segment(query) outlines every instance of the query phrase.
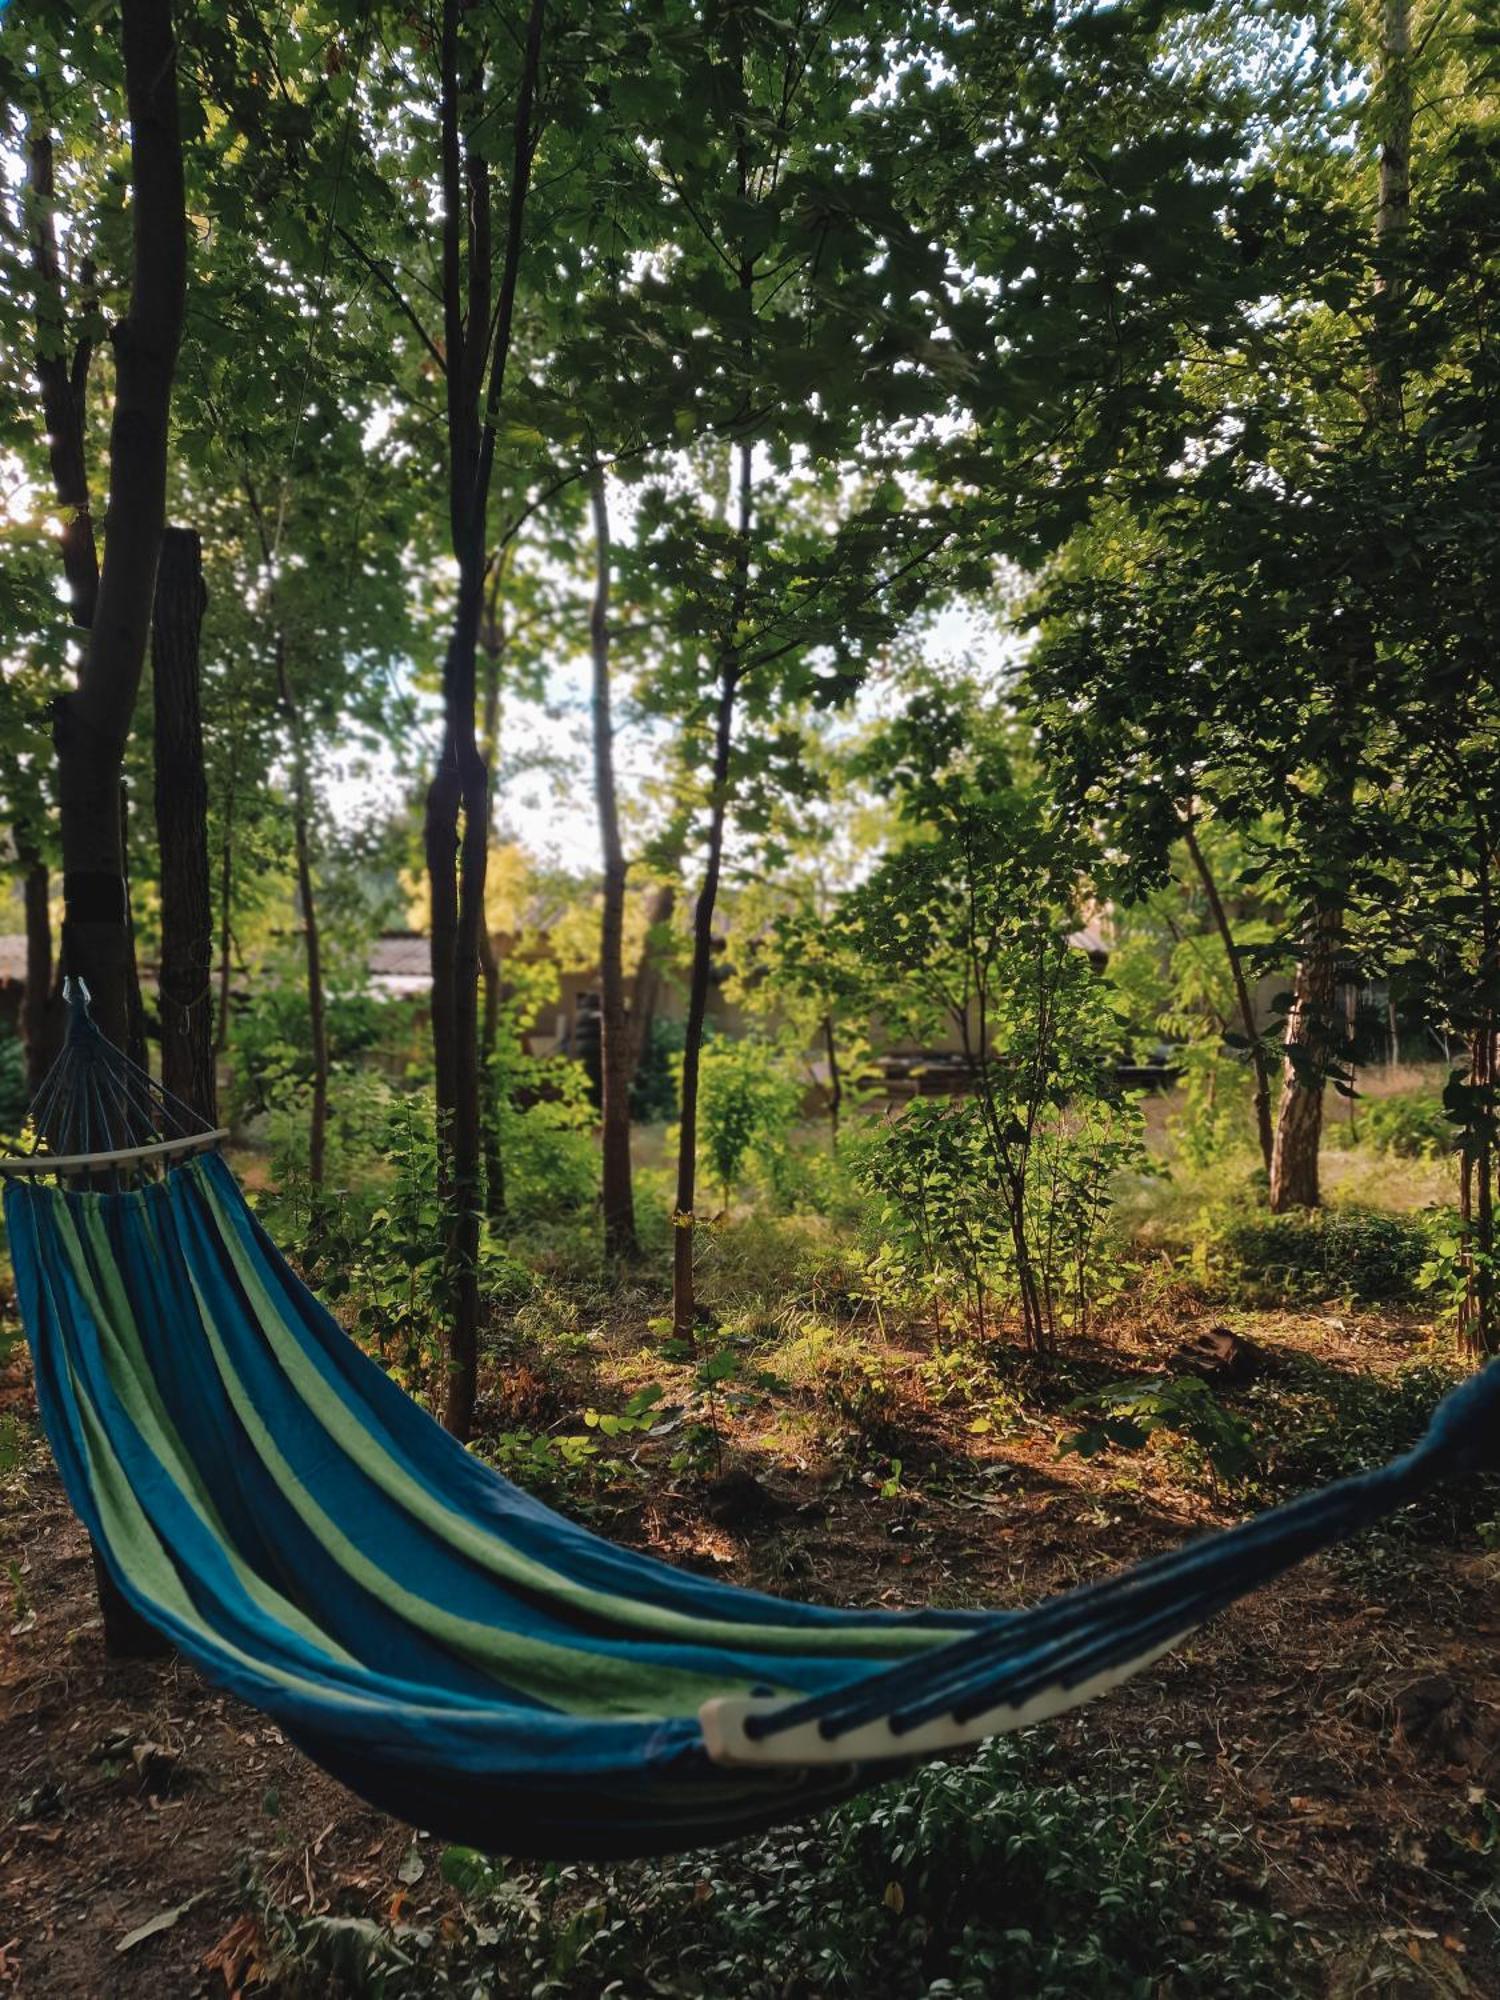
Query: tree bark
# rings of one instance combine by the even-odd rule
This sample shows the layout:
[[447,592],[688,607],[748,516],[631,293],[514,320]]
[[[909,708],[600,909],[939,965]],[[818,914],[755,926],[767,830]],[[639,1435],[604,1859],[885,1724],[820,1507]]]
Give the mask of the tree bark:
[[[697,1317],[694,1279],[697,1103],[700,1060],[712,959],[713,920],[722,864],[735,707],[740,675],[737,638],[747,605],[753,499],[751,446],[747,440],[736,447],[737,479],[736,549],[728,642],[721,659],[710,782],[710,823],[704,880],[695,909],[688,1009],[683,1052],[676,1200],[674,1214],[673,1337],[690,1342],[695,1339]],[[741,268],[742,289],[750,290],[751,266]]]
[[601,925],[601,1086],[602,1203],[605,1256],[614,1259],[634,1259],[639,1253],[633,1202],[630,1106],[631,1057],[623,961],[623,934],[627,870],[621,839],[614,759],[608,622],[611,576],[610,528],[604,471],[595,465],[590,484],[596,555],[596,577],[590,620],[593,744],[596,804],[600,830],[603,887]]
[[732,666],[722,670],[716,716],[710,792],[710,817],[704,879],[694,911],[693,941],[682,1065],[673,1255],[673,1334],[676,1339],[693,1343],[696,1338],[697,1315],[694,1279],[697,1109],[701,1051],[712,962],[713,920],[721,872],[737,679]]
[[[483,998],[479,1033],[482,1104],[482,1138],[485,1211],[491,1221],[502,1222],[507,1214],[501,1117],[506,1086],[493,1061],[498,1048],[502,998],[501,966],[498,947],[486,913],[479,927],[479,953]],[[481,750],[488,773],[493,773],[499,754],[501,667],[506,641],[498,600],[510,560],[507,549],[496,556],[492,566],[481,636],[485,673]],[[486,833],[487,844],[495,839],[493,783],[488,794]]]
[[[1297,1206],[1317,1207],[1320,1199],[1318,1160],[1324,1093],[1323,1075],[1334,1032],[1332,1013],[1343,908],[1325,902],[1314,910],[1306,930],[1286,1027],[1287,1058],[1271,1168],[1271,1207],[1276,1213]],[[1410,75],[1410,0],[1382,0],[1379,191],[1373,232],[1378,252],[1389,252],[1403,236],[1409,217],[1413,98]],[[1377,277],[1372,404],[1375,423],[1398,431],[1402,421],[1402,371],[1399,345],[1393,338],[1402,292],[1383,269]],[[1364,633],[1346,649],[1342,728],[1336,733],[1332,782],[1350,796],[1358,724],[1355,715],[1360,679],[1373,663],[1373,645]]]
[[1274,1142],[1269,1071],[1265,1049],[1258,1032],[1253,1002],[1241,959],[1218,888],[1203,854],[1190,816],[1183,820],[1185,844],[1209,904],[1212,920],[1225,952],[1232,979],[1243,1034],[1246,1040],[1253,1078],[1253,1101],[1258,1139],[1265,1168],[1269,1176],[1273,1164]]
[[1326,1068],[1335,1029],[1333,1014],[1342,913],[1338,907],[1319,909],[1305,937],[1295,977],[1285,1031],[1286,1056],[1270,1173],[1270,1206],[1273,1212],[1320,1205],[1319,1158]]
[[201,625],[207,602],[199,536],[192,530],[168,527],[164,536],[154,599],[152,648],[156,826],[160,856],[161,936],[159,995],[163,1085],[211,1126],[217,1124],[213,1023],[212,917],[207,829],[207,791],[201,717]]
[[169,408],[185,298],[186,234],[174,38],[169,0],[121,0],[122,37],[131,137],[133,265],[130,307],[113,336],[116,382],[110,449],[110,493],[103,560],[87,647],[76,689],[57,703],[55,720],[64,880],[63,954],[69,972],[87,981],[100,1029],[119,1045],[126,1042],[130,948],[120,805],[121,764],[144,662],[165,509]]
[[[438,1125],[439,1197],[444,1216],[444,1269],[453,1309],[444,1423],[459,1438],[470,1435],[477,1396],[481,1153],[478,992],[489,818],[488,772],[475,735],[476,661],[482,611],[488,502],[501,401],[511,343],[527,200],[536,141],[532,117],[541,59],[544,0],[531,0],[515,113],[507,224],[498,293],[491,310],[492,266],[489,165],[484,150],[466,144],[460,115],[464,100],[483,101],[483,75],[459,78],[463,0],[444,0],[440,48],[441,90],[440,131],[445,377],[449,437],[450,525],[459,578],[454,621],[443,672],[444,732],[424,811],[424,851],[430,885],[433,1037]],[[461,239],[467,217],[467,255]]]
[[236,774],[232,764],[224,803],[219,856],[219,979],[216,1027],[214,1041],[215,1052],[221,1054],[228,1048],[231,995],[232,904],[234,885],[234,854]]
[[295,698],[288,668],[285,634],[278,624],[274,645],[278,698],[288,729],[292,763],[294,856],[303,924],[305,966],[312,1063],[308,1156],[309,1181],[320,1189],[326,1177],[326,1142],[330,1065],[319,917],[312,853],[312,793],[303,720]]
[[[132,954],[121,808],[121,765],[143,669],[165,510],[170,399],[186,299],[186,225],[171,0],[121,0],[121,31],[130,133],[133,256],[130,307],[113,335],[116,389],[111,425],[109,499],[103,559],[77,686],[56,704],[54,719],[64,880],[63,958],[68,971],[86,981],[101,1032],[122,1047],[128,1044]],[[162,1638],[132,1611],[95,1555],[106,1649],[115,1656],[153,1656],[168,1650]]]

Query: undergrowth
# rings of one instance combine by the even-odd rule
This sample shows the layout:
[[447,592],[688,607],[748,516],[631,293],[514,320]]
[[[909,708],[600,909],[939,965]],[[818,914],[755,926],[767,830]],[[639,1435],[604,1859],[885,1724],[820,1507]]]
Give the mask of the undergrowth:
[[441,1874],[460,1899],[459,1922],[430,1909],[398,1924],[302,1916],[263,1903],[262,1916],[288,1994],[392,2000],[480,2000],[480,1996],[660,1995],[660,2000],[785,2000],[789,1995],[868,2000],[1171,2000],[1190,1995],[1272,1996],[1312,1990],[1310,1939],[1286,1917],[1230,1894],[1227,1874],[1255,1863],[1248,1839],[1223,1817],[1185,1824],[1182,1780],[1145,1759],[1099,1754],[1084,1777],[1061,1773],[1044,1737],[996,1739],[966,1763],[935,1765],[807,1823],[721,1851],[607,1869],[511,1869],[464,1848],[444,1851]]

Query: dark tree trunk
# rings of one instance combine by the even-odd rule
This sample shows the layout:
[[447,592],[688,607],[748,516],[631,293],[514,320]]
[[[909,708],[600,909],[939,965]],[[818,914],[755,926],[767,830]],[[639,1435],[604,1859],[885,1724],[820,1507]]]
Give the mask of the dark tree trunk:
[[[64,879],[63,959],[69,972],[86,980],[101,1030],[120,1046],[128,1045],[132,954],[121,808],[121,766],[144,663],[165,509],[169,409],[186,293],[186,228],[171,0],[121,0],[121,29],[131,140],[133,266],[130,308],[114,333],[115,399],[111,425],[109,499],[103,560],[77,687],[57,704],[54,718]],[[115,1655],[154,1655],[168,1650],[160,1636],[133,1613],[95,1558],[106,1646]]]
[[154,602],[152,648],[156,826],[160,856],[161,950],[159,997],[163,1085],[209,1124],[217,1124],[213,1023],[212,917],[207,829],[207,788],[202,737],[200,636],[206,601],[199,536],[192,530],[168,528],[164,534]]
[[293,691],[287,662],[285,636],[279,628],[274,639],[278,697],[287,725],[292,757],[294,854],[303,927],[306,981],[312,1060],[312,1089],[309,1119],[308,1172],[312,1186],[322,1188],[326,1171],[326,1141],[330,1064],[320,930],[312,848],[313,799],[302,716]]
[[485,150],[466,144],[461,117],[466,103],[483,97],[483,75],[459,78],[463,0],[445,0],[442,15],[440,145],[443,195],[442,244],[445,374],[449,438],[450,528],[459,574],[456,611],[443,673],[444,733],[436,769],[427,794],[423,841],[431,900],[432,1018],[439,1146],[439,1197],[444,1216],[444,1270],[453,1313],[443,1422],[459,1438],[470,1435],[477,1396],[479,1311],[478,1264],[482,1186],[478,992],[489,818],[488,774],[476,734],[476,661],[482,615],[488,502],[501,400],[510,349],[528,191],[536,140],[532,117],[540,68],[544,0],[531,0],[515,114],[507,225],[498,292],[491,312],[492,254],[489,163]]
[[610,526],[603,469],[595,466],[590,484],[596,548],[596,580],[590,622],[593,741],[596,804],[600,828],[603,888],[601,924],[601,1056],[602,1200],[605,1256],[629,1260],[639,1254],[633,1203],[630,1107],[631,1057],[623,961],[623,933],[627,869],[621,841],[614,761],[608,618],[611,576]]
[[1253,1101],[1259,1146],[1268,1176],[1273,1168],[1274,1141],[1269,1070],[1264,1045],[1258,1033],[1253,1002],[1242,961],[1218,888],[1201,850],[1191,818],[1184,820],[1184,841],[1208,902],[1212,918],[1230,969],[1242,1033],[1246,1041],[1253,1079]]
[[[673,1337],[689,1341],[695,1340],[697,1315],[694,1279],[697,1103],[701,1050],[712,961],[713,920],[722,864],[735,707],[740,675],[736,640],[747,606],[753,502],[751,445],[745,441],[736,447],[737,481],[736,548],[728,645],[721,664],[711,768],[709,837],[704,880],[695,909],[688,1009],[683,1052],[673,1262]],[[751,291],[752,266],[741,270],[742,290]],[[742,148],[741,188],[746,184]]]
[[232,906],[234,886],[235,773],[231,770],[229,787],[226,793],[220,843],[219,918],[219,954],[217,1019],[214,1040],[215,1051],[221,1055],[228,1047],[231,997]]
[[130,309],[113,334],[116,387],[111,433],[108,518],[96,603],[78,687],[57,704],[55,719],[65,907],[63,953],[67,970],[87,981],[101,1031],[122,1047],[127,1041],[131,958],[120,808],[121,764],[144,662],[164,516],[170,398],[185,302],[186,236],[174,38],[169,0],[122,0],[123,49],[131,131],[133,270]]
[[1306,936],[1297,968],[1285,1030],[1286,1053],[1270,1175],[1270,1207],[1277,1214],[1298,1207],[1317,1207],[1320,1200],[1319,1159],[1326,1071],[1335,1033],[1334,1008],[1342,911],[1330,908],[1318,911]]
[[673,1257],[673,1334],[677,1340],[695,1341],[697,1320],[694,1276],[697,1106],[700,1062],[712,960],[713,921],[722,862],[737,675],[731,666],[722,672],[716,718],[710,794],[711,804],[705,875],[694,913],[693,942],[682,1065]]
[[[507,1087],[494,1062],[498,1047],[502,999],[501,967],[498,946],[485,913],[478,931],[482,1000],[479,1034],[485,1212],[492,1221],[503,1222],[507,1210],[502,1133],[503,1098]],[[482,750],[487,772],[493,772],[499,755],[501,670],[506,640],[498,599],[509,564],[504,551],[494,559],[480,642],[485,662]],[[490,784],[486,831],[487,842],[494,837],[493,788]]]

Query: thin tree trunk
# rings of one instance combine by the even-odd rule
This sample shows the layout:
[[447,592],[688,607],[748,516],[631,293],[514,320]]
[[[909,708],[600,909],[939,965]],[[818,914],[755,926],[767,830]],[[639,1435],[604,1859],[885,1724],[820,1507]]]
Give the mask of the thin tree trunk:
[[[485,1210],[491,1221],[502,1222],[507,1214],[501,1117],[506,1084],[493,1062],[498,1048],[502,998],[501,969],[498,948],[486,914],[479,928],[479,952],[483,997],[479,1034]],[[480,644],[486,664],[481,748],[487,771],[493,773],[499,756],[501,667],[506,642],[498,602],[510,559],[507,549],[493,562]],[[493,783],[488,794],[486,842],[495,839]]]
[[1270,1080],[1265,1048],[1258,1033],[1253,1002],[1242,961],[1218,888],[1203,854],[1191,817],[1186,817],[1183,826],[1185,844],[1205,894],[1229,967],[1253,1076],[1253,1100],[1259,1144],[1266,1172],[1271,1173],[1274,1149]]
[[126,1035],[124,1047],[130,1062],[140,1069],[148,1068],[147,1023],[136,948],[136,934],[129,868],[130,838],[130,793],[128,780],[122,778],[119,789],[120,844],[125,861],[125,933]]
[[[440,1204],[444,1213],[444,1269],[453,1311],[444,1422],[460,1438],[470,1435],[477,1396],[481,1155],[478,991],[489,817],[488,772],[475,735],[476,661],[482,611],[488,501],[501,402],[511,342],[527,199],[536,140],[532,117],[541,59],[544,0],[531,0],[514,122],[508,216],[499,288],[492,314],[490,179],[486,153],[466,144],[460,116],[466,100],[483,100],[483,75],[461,81],[459,71],[463,0],[444,0],[440,57],[444,338],[449,435],[450,523],[459,579],[454,623],[443,667],[444,731],[439,760],[427,793],[423,847],[430,884],[433,1036],[438,1124]],[[481,422],[480,397],[489,361]],[[467,216],[467,257],[461,240]]]
[[220,845],[220,863],[219,988],[214,1046],[216,1054],[223,1054],[228,1048],[231,994],[232,906],[234,882],[234,847],[236,790],[235,773],[231,768],[229,788],[226,793]]
[[1283,1081],[1270,1172],[1270,1208],[1277,1214],[1298,1207],[1318,1207],[1320,1197],[1318,1158],[1321,1135],[1326,1071],[1334,1033],[1333,1013],[1342,912],[1331,906],[1317,912],[1305,938],[1297,969],[1285,1028]]
[[207,787],[202,736],[200,638],[206,599],[199,537],[193,530],[168,528],[164,535],[154,603],[152,643],[155,803],[161,882],[161,952],[159,998],[163,1085],[209,1124],[218,1123],[213,1041],[212,918],[207,830]]
[[710,790],[710,818],[704,881],[695,907],[688,1004],[682,1061],[673,1258],[673,1332],[676,1340],[695,1341],[697,1320],[694,1274],[697,1117],[700,1062],[711,970],[714,911],[721,872],[737,679],[735,668],[728,663],[721,672],[715,727]]
[[633,1202],[630,1106],[631,1059],[623,961],[623,932],[627,869],[621,840],[614,760],[608,616],[611,578],[610,528],[604,471],[596,465],[591,476],[591,500],[596,552],[596,575],[590,622],[593,742],[596,804],[600,830],[603,886],[600,955],[601,977],[601,1086],[602,1201],[605,1256],[614,1259],[634,1259],[639,1253]]
[[274,645],[278,700],[286,721],[291,751],[294,849],[299,901],[302,915],[312,1064],[308,1154],[309,1182],[321,1189],[326,1176],[326,1142],[330,1064],[320,930],[312,851],[312,794],[302,717],[293,692],[287,662],[285,634],[278,624]]

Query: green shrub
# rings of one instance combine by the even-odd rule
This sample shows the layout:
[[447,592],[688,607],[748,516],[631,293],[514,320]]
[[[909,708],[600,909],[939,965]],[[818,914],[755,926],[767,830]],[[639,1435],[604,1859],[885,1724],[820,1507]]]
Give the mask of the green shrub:
[[778,1170],[789,1148],[790,1134],[799,1114],[802,1091],[786,1051],[780,1045],[761,1036],[738,1038],[716,1036],[704,1042],[700,1058],[698,1129],[702,1159],[727,1207],[752,1158],[776,1193]]
[[1352,1121],[1339,1123],[1333,1136],[1336,1142],[1347,1146],[1362,1143],[1397,1158],[1432,1160],[1455,1151],[1459,1131],[1438,1094],[1426,1091],[1407,1091],[1381,1097],[1362,1097],[1356,1100]]
[[654,1016],[632,1080],[630,1098],[630,1114],[633,1122],[646,1124],[672,1121],[680,1110],[677,1078],[685,1034],[682,1023]]
[[1069,1411],[1088,1418],[1080,1430],[1063,1440],[1058,1455],[1073,1453],[1088,1458],[1111,1449],[1139,1450],[1160,1433],[1179,1440],[1187,1447],[1191,1470],[1206,1472],[1211,1486],[1240,1486],[1256,1469],[1250,1429],[1229,1411],[1199,1377],[1114,1383],[1073,1402]]
[[1044,1738],[995,1739],[965,1763],[939,1764],[836,1809],[821,1820],[712,1853],[607,1869],[512,1870],[469,1849],[448,1848],[441,1873],[464,1900],[463,1923],[384,1926],[269,1911],[267,1927],[281,1948],[278,1991],[323,1996],[382,1994],[386,2000],[512,1992],[579,2000],[605,1994],[776,2000],[795,1993],[847,2000],[1144,2000],[1144,1996],[1280,1996],[1315,1989],[1316,1975],[1289,1920],[1234,1901],[1216,1864],[1243,1869],[1247,1839],[1221,1819],[1182,1828],[1183,1791],[1175,1775],[1109,1751],[1083,1779],[1056,1770]]
[[[305,991],[295,982],[270,979],[258,985],[254,998],[232,1015],[229,1052],[230,1085],[228,1107],[232,1123],[240,1124],[285,1102],[289,1085],[310,1083],[313,1067],[310,1024]],[[414,1010],[411,1002],[384,1000],[358,993],[329,995],[326,1005],[326,1023],[331,1065],[352,1074],[370,1074],[374,1067],[400,1070],[400,1063],[380,1059],[397,1055],[412,1041]]]
[[1431,1223],[1424,1217],[1353,1206],[1275,1214],[1260,1211],[1238,1212],[1211,1225],[1212,1247],[1222,1289],[1234,1298],[1253,1305],[1304,1304],[1336,1297],[1361,1302],[1405,1302],[1417,1295],[1419,1277],[1428,1261]]
[[566,1056],[532,1057],[506,1036],[491,1061],[499,1109],[499,1148],[505,1179],[506,1221],[521,1224],[567,1218],[589,1210],[597,1197],[599,1176],[598,1151],[594,1136],[596,1114],[591,1101],[588,1075],[582,1064]]
[[26,1085],[24,1049],[19,1039],[6,1028],[0,1027],[0,1133],[14,1134],[24,1125],[29,1100]]

